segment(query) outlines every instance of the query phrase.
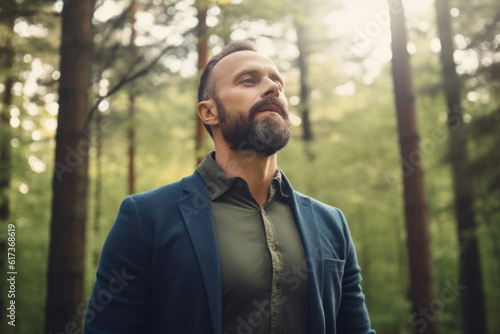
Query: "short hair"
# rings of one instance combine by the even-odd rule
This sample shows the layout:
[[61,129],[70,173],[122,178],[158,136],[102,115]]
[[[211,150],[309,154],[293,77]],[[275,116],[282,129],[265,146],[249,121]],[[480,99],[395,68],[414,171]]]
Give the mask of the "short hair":
[[[251,42],[247,41],[237,41],[229,44],[217,55],[213,56],[207,64],[201,76],[199,85],[198,90],[198,103],[207,99],[215,97],[215,84],[213,81],[211,74],[213,69],[218,62],[227,56],[233,53],[240,51],[252,51],[257,52],[256,48]],[[211,136],[213,136],[210,126],[206,124],[203,124]]]

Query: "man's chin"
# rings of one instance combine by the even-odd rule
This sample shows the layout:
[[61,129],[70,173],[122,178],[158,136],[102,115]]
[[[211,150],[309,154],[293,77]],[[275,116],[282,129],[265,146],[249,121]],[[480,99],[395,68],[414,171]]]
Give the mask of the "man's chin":
[[280,136],[273,135],[275,136],[266,137],[262,140],[259,139],[259,136],[252,134],[246,137],[246,139],[237,143],[233,142],[230,147],[231,150],[246,152],[260,153],[266,156],[270,156],[276,153],[285,147],[289,143],[290,137],[290,133],[285,133]]

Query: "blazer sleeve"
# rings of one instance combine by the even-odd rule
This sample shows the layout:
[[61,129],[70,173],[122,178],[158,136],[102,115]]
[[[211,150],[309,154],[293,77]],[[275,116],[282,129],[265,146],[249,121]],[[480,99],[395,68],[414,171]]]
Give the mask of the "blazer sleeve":
[[370,320],[365,302],[365,298],[360,285],[361,281],[360,267],[359,267],[354,246],[345,217],[340,210],[336,209],[340,217],[341,223],[343,227],[346,239],[346,254],[344,272],[342,283],[342,294],[341,303],[337,318],[337,333],[342,334],[375,334],[375,331],[371,329]]
[[100,261],[96,275],[96,281],[89,302],[84,323],[84,334],[105,334],[148,333],[148,317],[150,305],[150,273],[151,259],[149,247],[145,241],[143,227],[136,203],[132,197],[127,197],[122,203],[116,219],[107,237],[102,250]]

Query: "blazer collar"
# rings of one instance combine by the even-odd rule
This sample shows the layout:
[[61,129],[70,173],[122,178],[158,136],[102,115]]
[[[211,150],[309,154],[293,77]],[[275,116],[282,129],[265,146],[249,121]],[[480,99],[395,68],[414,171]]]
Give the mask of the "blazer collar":
[[206,289],[213,329],[213,333],[222,333],[222,307],[220,265],[218,253],[218,249],[209,198],[203,180],[197,171],[194,174],[181,180],[180,186],[187,195],[178,201],[178,207],[184,220],[192,244],[199,264],[202,276]]

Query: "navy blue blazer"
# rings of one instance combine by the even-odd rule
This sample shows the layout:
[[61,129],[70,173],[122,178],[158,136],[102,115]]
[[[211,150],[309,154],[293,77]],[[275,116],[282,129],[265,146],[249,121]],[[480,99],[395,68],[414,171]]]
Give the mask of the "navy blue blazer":
[[[221,278],[217,244],[208,195],[202,177],[196,173],[179,181],[147,192],[127,197],[122,203],[117,217],[104,244],[94,286],[85,317],[84,334],[162,333],[167,334],[221,334]],[[354,247],[345,218],[339,210],[294,191],[284,176],[285,185],[291,194],[292,210],[302,239],[307,261],[308,274],[310,334],[373,334],[360,285],[361,278]]]

